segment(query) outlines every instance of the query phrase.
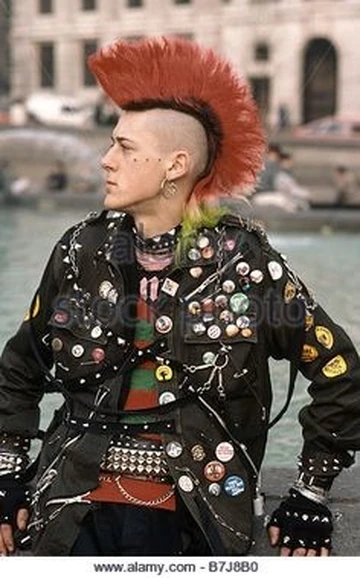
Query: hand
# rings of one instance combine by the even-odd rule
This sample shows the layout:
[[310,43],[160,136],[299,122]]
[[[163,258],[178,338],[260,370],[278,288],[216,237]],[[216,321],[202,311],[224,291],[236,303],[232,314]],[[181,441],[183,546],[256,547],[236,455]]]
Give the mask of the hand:
[[[5,556],[14,552],[15,548],[14,537],[13,532],[13,528],[11,524],[2,523],[0,526],[0,555]],[[18,510],[15,521],[16,527],[21,533],[26,530],[29,514],[28,509],[22,508]]]
[[270,543],[273,547],[277,546],[280,547],[280,556],[328,556],[331,550],[332,516],[330,511],[327,507],[309,499],[301,495],[297,490],[291,489],[289,498],[282,502],[279,507],[275,510],[267,526]]
[[15,551],[15,534],[26,530],[29,514],[28,508],[30,503],[30,492],[26,486],[20,481],[15,479],[11,476],[5,476],[0,482],[0,555],[5,556]]

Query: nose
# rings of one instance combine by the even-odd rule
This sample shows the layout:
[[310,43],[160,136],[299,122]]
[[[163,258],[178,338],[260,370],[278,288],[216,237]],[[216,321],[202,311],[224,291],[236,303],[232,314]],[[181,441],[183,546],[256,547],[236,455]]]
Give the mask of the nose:
[[114,156],[112,153],[112,148],[111,148],[107,150],[107,151],[103,156],[101,160],[101,167],[105,170],[115,170],[115,161]]

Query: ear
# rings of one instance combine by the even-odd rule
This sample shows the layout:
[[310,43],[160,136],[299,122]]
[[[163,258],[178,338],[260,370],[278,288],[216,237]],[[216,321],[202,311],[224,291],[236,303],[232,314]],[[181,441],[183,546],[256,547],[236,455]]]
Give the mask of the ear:
[[169,160],[169,165],[166,172],[166,178],[171,181],[175,180],[188,175],[190,171],[191,165],[191,160],[188,151],[184,150],[179,150],[174,152]]

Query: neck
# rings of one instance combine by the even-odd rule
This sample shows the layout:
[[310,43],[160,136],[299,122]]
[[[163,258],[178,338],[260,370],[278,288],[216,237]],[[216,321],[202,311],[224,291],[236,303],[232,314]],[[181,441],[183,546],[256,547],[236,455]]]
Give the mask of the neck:
[[183,204],[172,203],[169,199],[165,207],[163,203],[159,202],[156,211],[133,211],[132,214],[136,229],[143,238],[149,238],[160,235],[177,226],[182,220],[184,212]]

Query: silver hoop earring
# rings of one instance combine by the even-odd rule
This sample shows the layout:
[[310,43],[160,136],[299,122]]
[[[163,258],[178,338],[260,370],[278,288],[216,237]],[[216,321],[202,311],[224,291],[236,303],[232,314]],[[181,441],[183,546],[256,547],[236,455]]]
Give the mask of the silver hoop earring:
[[170,181],[165,177],[161,183],[160,188],[164,197],[168,199],[175,196],[178,192],[178,189],[176,183],[172,181]]

